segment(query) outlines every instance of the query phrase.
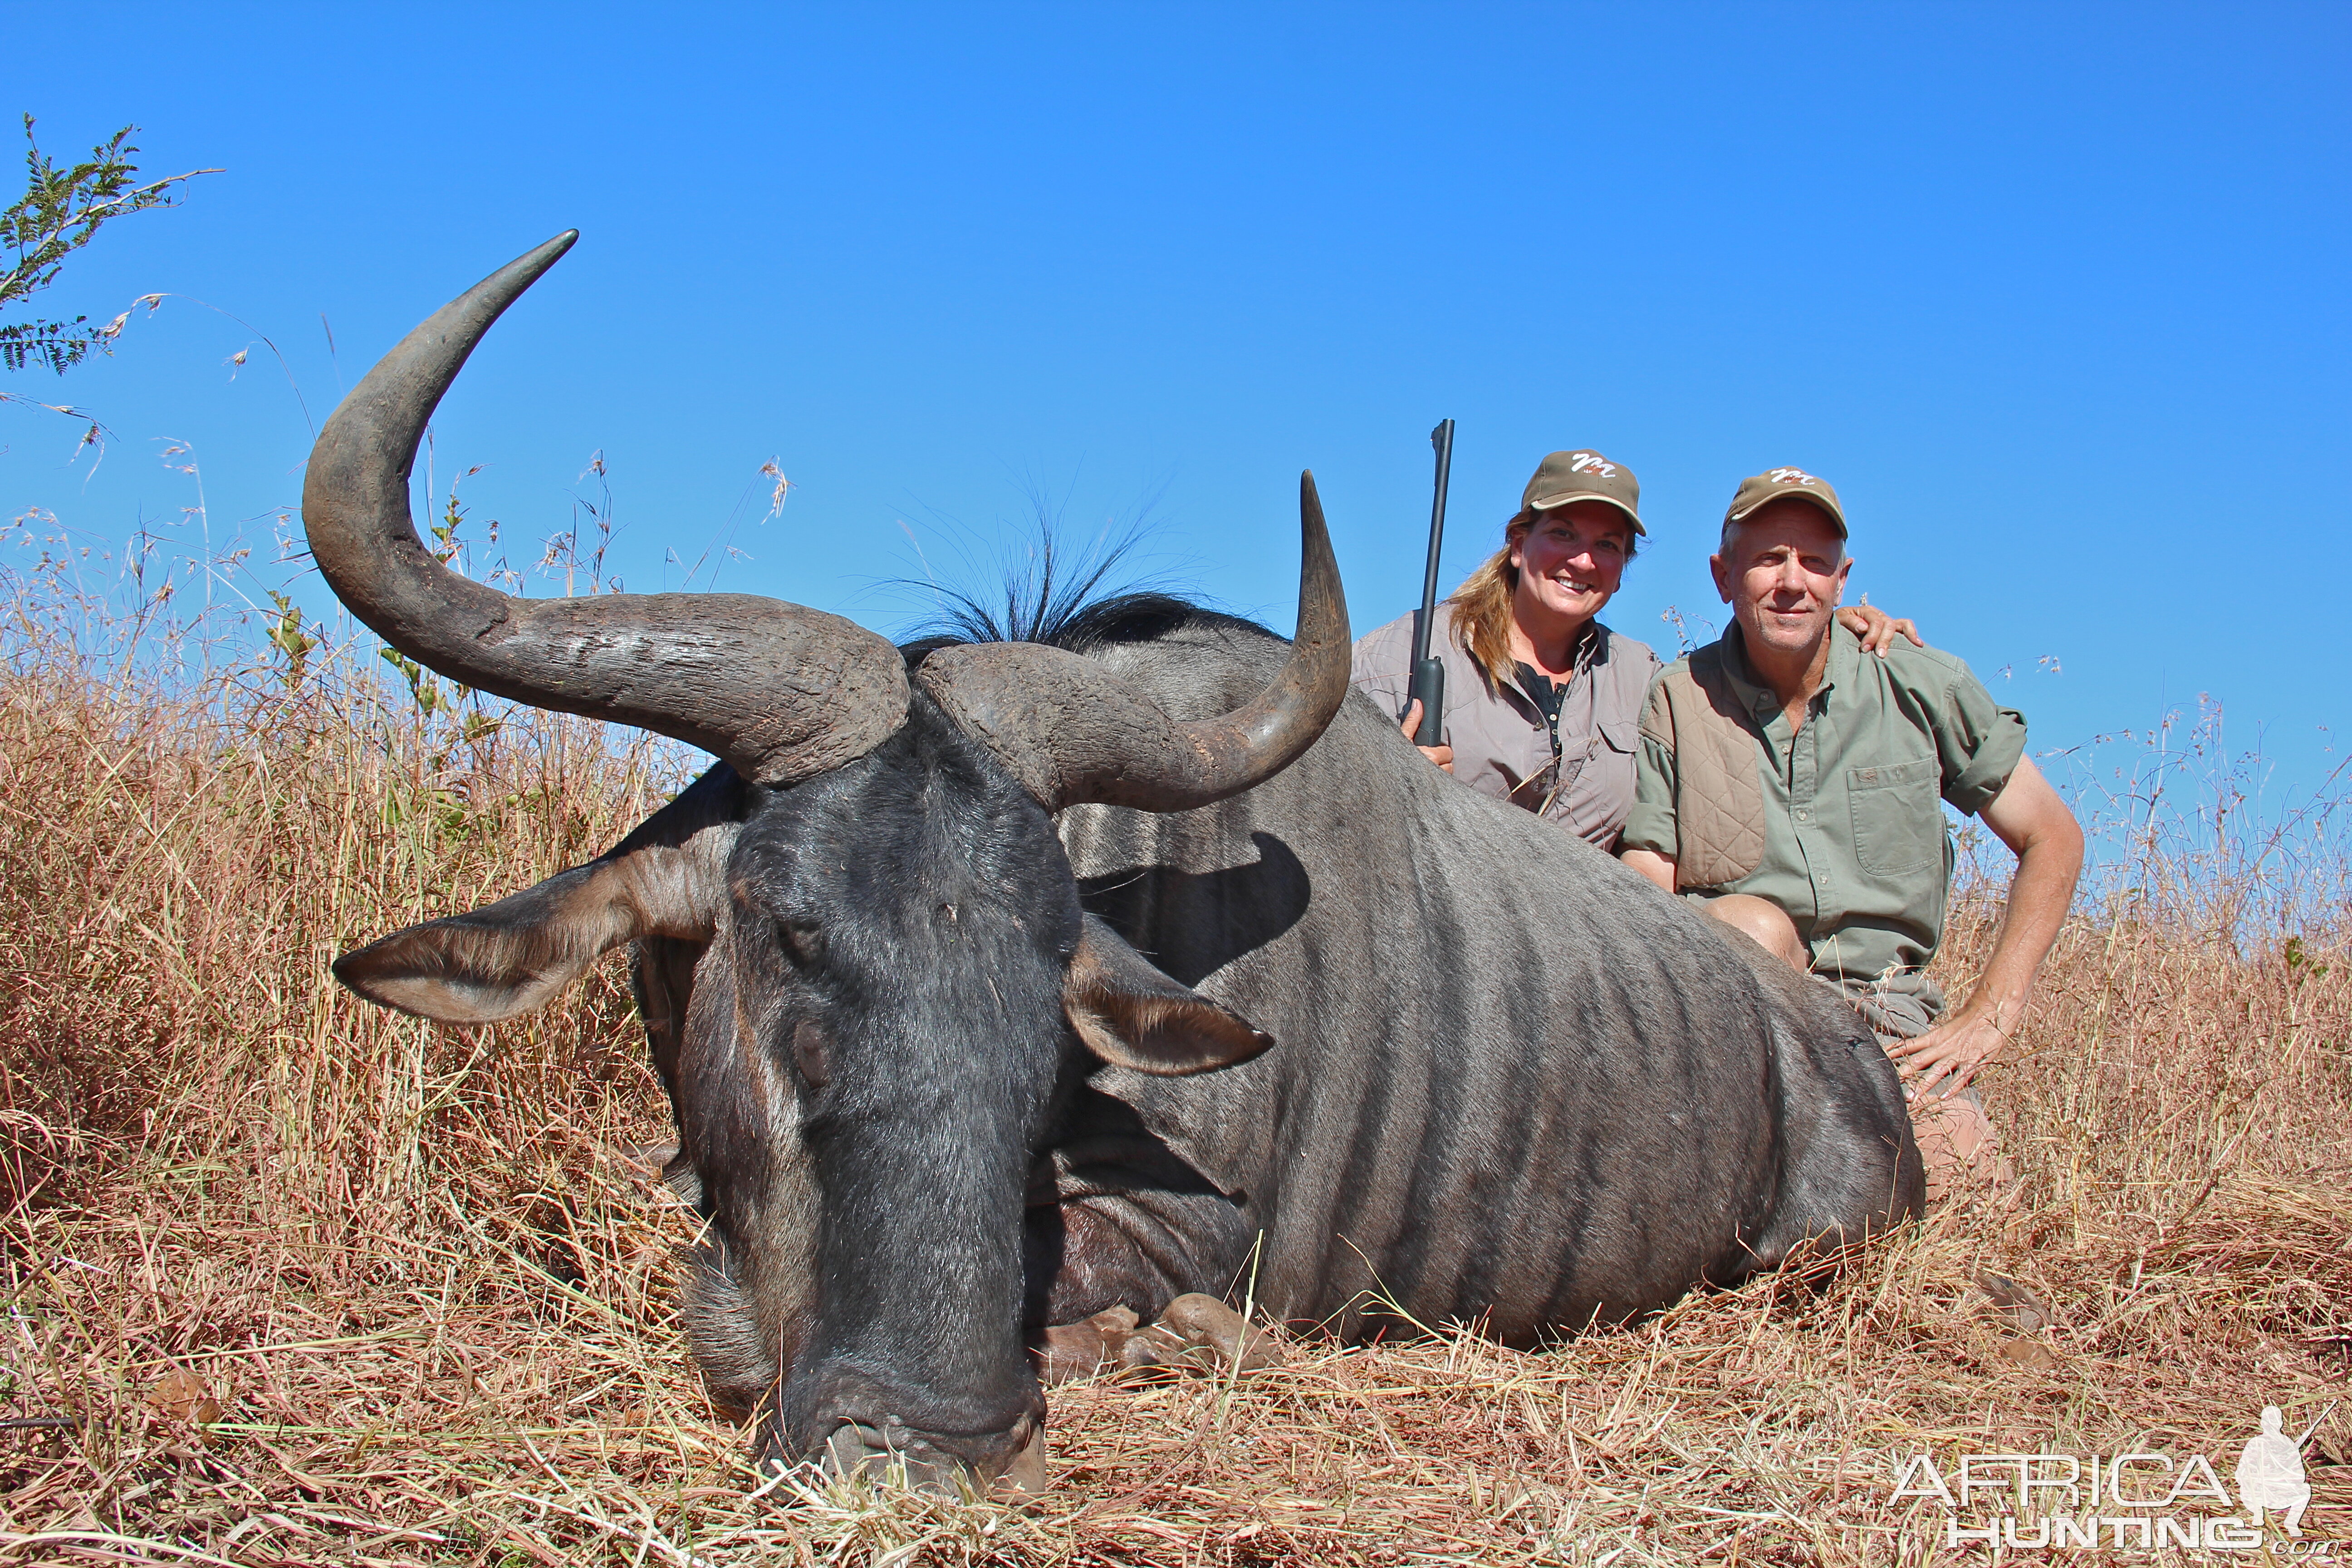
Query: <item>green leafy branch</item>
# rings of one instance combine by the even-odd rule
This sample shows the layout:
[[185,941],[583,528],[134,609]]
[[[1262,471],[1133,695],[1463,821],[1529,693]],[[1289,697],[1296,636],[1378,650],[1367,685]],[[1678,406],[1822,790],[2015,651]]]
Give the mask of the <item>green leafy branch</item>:
[[[19,302],[55,281],[66,256],[86,245],[109,218],[178,204],[183,183],[220,169],[196,170],[142,184],[134,183],[139,168],[130,158],[140,150],[126,140],[137,128],[126,127],[92,151],[89,160],[62,168],[40,151],[33,137],[34,116],[25,114],[28,193],[0,215],[0,241],[15,251],[15,264],[0,274],[0,310]],[[0,363],[16,372],[37,362],[60,374],[96,350],[106,352],[128,316],[86,331],[87,315],[67,321],[32,321],[0,325]]]

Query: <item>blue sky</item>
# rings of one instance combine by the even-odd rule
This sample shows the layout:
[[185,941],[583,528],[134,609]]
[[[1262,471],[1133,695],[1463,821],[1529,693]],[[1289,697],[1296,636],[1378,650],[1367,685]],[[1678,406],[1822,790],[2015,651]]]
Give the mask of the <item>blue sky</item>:
[[[42,507],[91,540],[176,521],[194,482],[158,459],[168,439],[194,448],[215,543],[242,527],[267,554],[273,515],[296,502],[310,426],[259,335],[278,343],[312,421],[415,321],[495,266],[567,226],[583,242],[500,325],[441,412],[436,473],[485,464],[462,492],[520,563],[567,518],[590,453],[604,453],[621,530],[612,560],[631,587],[677,585],[680,561],[712,558],[722,587],[779,594],[899,631],[914,608],[875,583],[1019,546],[1038,498],[1078,537],[1141,512],[1160,574],[1286,629],[1295,584],[1295,474],[1318,473],[1360,632],[1407,609],[1418,587],[1435,420],[1458,420],[1447,582],[1483,557],[1545,450],[1594,445],[1639,471],[1652,537],[1606,620],[1669,651],[1664,608],[1717,619],[1704,559],[1737,479],[1789,462],[1836,482],[1855,521],[1856,589],[1920,622],[2027,713],[2040,751],[2219,697],[2238,746],[2262,740],[2288,783],[2315,781],[2352,718],[2338,656],[2352,424],[2352,12],[2340,5],[703,8],[73,7],[0,5],[12,58],[60,61],[14,89],[56,154],[136,121],[152,172],[220,164],[179,210],[123,220],[75,258],[41,309],[110,317],[141,293],[176,295],[65,382],[27,372],[0,388],[86,406],[118,436],[98,471],[67,464],[76,426],[37,411],[0,407],[0,507]],[[761,521],[771,457],[794,486],[780,516]]]

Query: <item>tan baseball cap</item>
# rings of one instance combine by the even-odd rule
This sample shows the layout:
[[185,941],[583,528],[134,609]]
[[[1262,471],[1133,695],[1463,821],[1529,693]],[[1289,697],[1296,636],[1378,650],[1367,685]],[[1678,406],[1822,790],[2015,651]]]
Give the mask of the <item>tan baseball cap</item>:
[[1726,524],[1739,521],[1769,502],[1785,497],[1795,497],[1810,501],[1828,514],[1842,540],[1848,538],[1848,527],[1834,489],[1825,480],[1801,468],[1781,467],[1742,479],[1725,518]]
[[1523,492],[1522,510],[1550,509],[1579,500],[1599,500],[1616,506],[1627,515],[1636,534],[1647,534],[1637,511],[1639,484],[1632,469],[1588,448],[1552,452],[1543,459]]

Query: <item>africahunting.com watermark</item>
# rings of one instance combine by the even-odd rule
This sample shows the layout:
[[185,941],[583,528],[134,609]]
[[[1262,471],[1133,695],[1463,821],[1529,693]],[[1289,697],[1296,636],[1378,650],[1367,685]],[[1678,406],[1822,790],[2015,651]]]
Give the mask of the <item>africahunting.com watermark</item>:
[[2056,1551],[2195,1549],[2269,1552],[2305,1562],[2347,1562],[2343,1545],[2305,1537],[2302,1524],[2313,1493],[2304,1468],[2304,1452],[2333,1405],[2297,1436],[2287,1434],[2279,1407],[2264,1406],[2257,1431],[2244,1439],[2230,1473],[2235,1495],[2210,1458],[2200,1453],[2183,1458],[2155,1452],[2080,1455],[2055,1453],[1966,1453],[1939,1465],[1932,1454],[1917,1451],[1897,1465],[1891,1502],[1922,1499],[1941,1507],[1940,1541],[1945,1546]]

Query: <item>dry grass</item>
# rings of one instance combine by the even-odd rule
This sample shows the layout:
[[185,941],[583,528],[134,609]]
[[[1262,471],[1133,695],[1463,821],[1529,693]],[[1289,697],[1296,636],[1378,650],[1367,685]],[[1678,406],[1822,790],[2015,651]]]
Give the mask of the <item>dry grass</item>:
[[[605,846],[677,783],[677,760],[649,748],[616,753],[593,728],[525,714],[475,740],[335,664],[294,689],[261,671],[175,700],[24,639],[0,686],[0,1255],[11,1311],[0,1382],[0,1562],[351,1563],[1919,1563],[1948,1556],[1929,1515],[1888,1505],[1890,1460],[1920,1449],[2233,1452],[2262,1403],[2281,1403],[2297,1427],[2352,1386],[2352,963],[2326,930],[2294,952],[2182,930],[2146,891],[2067,930],[2020,1052],[1988,1084],[2023,1179],[2013,1204],[1950,1207],[1818,1289],[1776,1279],[1533,1355],[1457,1336],[1357,1352],[1301,1343],[1286,1368],[1243,1382],[1069,1388],[1054,1397],[1054,1489],[1029,1510],[846,1491],[751,1495],[743,1432],[715,1416],[689,1372],[672,1306],[674,1251],[690,1229],[629,1155],[667,1133],[614,961],[541,1017],[467,1037],[362,1006],[326,981],[326,960],[362,937],[517,888]],[[2352,1425],[2341,1413],[2316,1439],[2310,1531],[2341,1539],[2352,1516]],[[1973,1283],[1988,1268],[2028,1285],[2057,1318],[2021,1352]],[[1987,900],[1964,898],[1946,966],[1960,980],[1988,949]]]

